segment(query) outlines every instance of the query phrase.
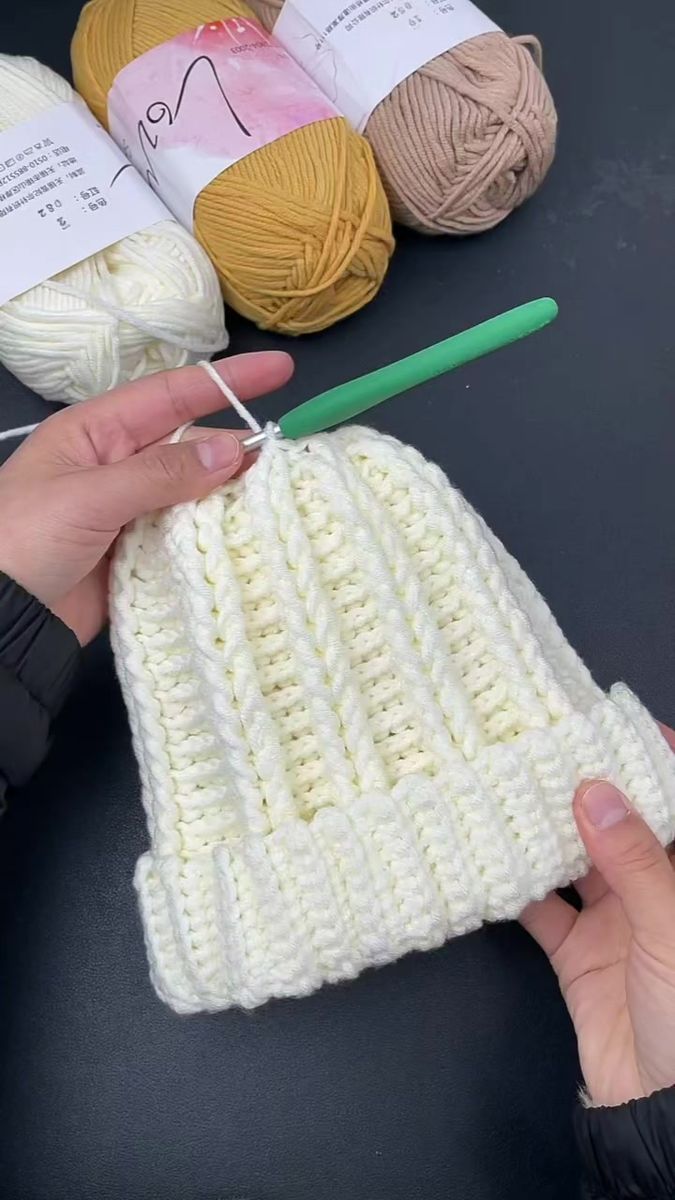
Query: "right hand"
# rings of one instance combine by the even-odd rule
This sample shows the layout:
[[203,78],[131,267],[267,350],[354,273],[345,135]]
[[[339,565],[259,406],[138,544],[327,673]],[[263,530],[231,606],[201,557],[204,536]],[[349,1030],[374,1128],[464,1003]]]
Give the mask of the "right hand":
[[[527,907],[520,921],[545,950],[556,973],[576,1031],[583,1074],[591,1100],[596,1105],[617,1105],[675,1084],[675,873],[672,860],[642,819],[631,808],[623,794],[603,780],[583,783],[575,798],[575,815],[579,831],[594,865],[588,876],[575,885],[583,905],[580,913],[556,893]],[[664,736],[675,752],[675,732],[663,727]]]

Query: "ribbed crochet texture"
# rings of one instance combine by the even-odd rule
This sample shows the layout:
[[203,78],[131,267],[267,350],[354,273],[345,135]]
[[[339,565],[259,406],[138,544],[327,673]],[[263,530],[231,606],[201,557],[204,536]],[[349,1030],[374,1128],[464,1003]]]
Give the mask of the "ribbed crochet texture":
[[[0,361],[31,389],[50,401],[71,403],[96,395],[123,383],[161,370],[182,366],[228,346],[222,302],[214,269],[194,237],[173,220],[165,220],[133,234],[21,294],[0,308]],[[0,131],[7,130],[75,98],[67,80],[33,59],[0,54]]]
[[[558,116],[543,73],[540,41],[529,35],[511,38],[499,31],[475,37],[440,55],[400,83],[374,110],[364,132],[372,147],[396,221],[429,234],[471,234],[495,227],[534,193],[541,184],[554,158]],[[283,0],[251,0],[252,7],[268,29],[272,29],[283,6]]]
[[[343,118],[314,123],[262,148],[227,169],[202,191],[196,202],[194,232],[216,266],[226,300],[238,311],[262,327],[295,335],[320,330],[355,312],[375,296],[383,280],[393,248],[390,211],[368,142],[350,129]],[[120,70],[139,55],[181,33],[213,21],[255,16],[242,0],[90,0],[82,11],[71,49],[75,84],[103,125],[107,121],[107,93]]]
[[587,863],[570,807],[577,784],[586,777],[607,777],[621,787],[665,843],[675,832],[675,759],[649,715],[623,684],[604,696],[567,642],[533,585],[442,472],[409,447],[365,429],[348,428],[301,443],[269,442],[248,474],[207,499],[137,523],[121,540],[112,577],[112,629],[117,665],[130,716],[151,840],[136,873],[152,977],[159,995],[178,1012],[257,1005],[272,997],[297,996],[491,921],[516,917],[528,902],[584,873]]

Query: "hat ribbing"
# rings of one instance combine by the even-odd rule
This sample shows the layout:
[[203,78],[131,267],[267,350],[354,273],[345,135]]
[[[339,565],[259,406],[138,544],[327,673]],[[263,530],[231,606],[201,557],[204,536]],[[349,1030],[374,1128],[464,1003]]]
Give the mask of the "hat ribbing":
[[648,713],[624,685],[600,692],[525,574],[439,469],[389,437],[353,427],[298,443],[270,442],[248,474],[208,498],[135,523],[121,540],[112,574],[112,629],[117,665],[131,720],[151,841],[135,873],[153,981],[160,996],[178,1012],[257,1005],[272,997],[297,996],[491,921],[516,917],[528,902],[584,873],[587,863],[572,815],[572,795],[582,778],[605,776],[621,787],[664,843],[675,834],[675,759]]

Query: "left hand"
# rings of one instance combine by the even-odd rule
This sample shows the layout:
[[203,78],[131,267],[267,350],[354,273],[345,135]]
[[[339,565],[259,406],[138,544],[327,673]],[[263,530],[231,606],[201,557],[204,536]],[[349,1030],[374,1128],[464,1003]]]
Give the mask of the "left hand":
[[[527,907],[520,920],[547,954],[556,973],[576,1031],[583,1074],[591,1100],[596,1105],[617,1105],[675,1084],[675,873],[672,862],[644,821],[630,807],[624,796],[606,781],[587,781],[577,792],[574,811],[579,831],[594,865],[588,876],[575,885],[583,906],[579,912],[556,893]],[[675,752],[675,732],[662,726],[664,736]]]
[[[224,397],[202,368],[189,367],[152,376],[61,411],[45,421],[0,470],[0,570],[24,587],[71,627],[82,644],[92,639],[107,620],[108,553],[123,526],[140,515],[206,495],[241,470],[243,459],[238,433],[202,429],[177,445],[163,442],[178,427],[224,408]],[[293,359],[281,352],[267,352],[234,357],[216,364],[217,369],[240,399],[247,400],[284,385],[293,372]]]

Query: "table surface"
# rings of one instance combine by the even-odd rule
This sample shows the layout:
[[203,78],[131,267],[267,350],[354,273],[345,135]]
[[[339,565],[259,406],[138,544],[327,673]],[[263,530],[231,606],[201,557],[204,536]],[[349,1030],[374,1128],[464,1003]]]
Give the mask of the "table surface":
[[[491,928],[301,1001],[270,1004],[252,1016],[235,1012],[180,1020],[158,1003],[149,984],[131,881],[135,860],[147,843],[127,725],[105,640],[88,650],[79,686],[60,724],[54,750],[33,784],[13,800],[0,832],[0,1200],[531,1200],[569,1200],[579,1194],[570,1120],[579,1074],[568,1018],[544,958],[515,925]],[[675,375],[672,290],[675,277],[675,103],[672,90],[675,13],[671,0],[654,0],[647,17],[628,0],[539,5],[530,0],[492,0],[490,14],[511,31],[539,33],[561,121],[558,160],[539,196],[496,231],[473,240],[426,240],[403,234],[381,297],[362,314],[323,335],[293,345],[298,373],[285,393],[262,405],[269,417],[353,373],[364,371],[537,295],[555,295],[562,311],[556,324],[544,334],[380,409],[373,422],[436,458],[510,548],[548,599],[568,636],[603,685],[623,677],[664,720],[675,716],[672,519],[675,490]],[[68,45],[80,5],[74,0],[25,0],[0,15],[1,49],[34,56],[67,73]],[[48,408],[3,371],[0,375],[0,427],[41,419]],[[230,318],[234,352],[289,344]]]

